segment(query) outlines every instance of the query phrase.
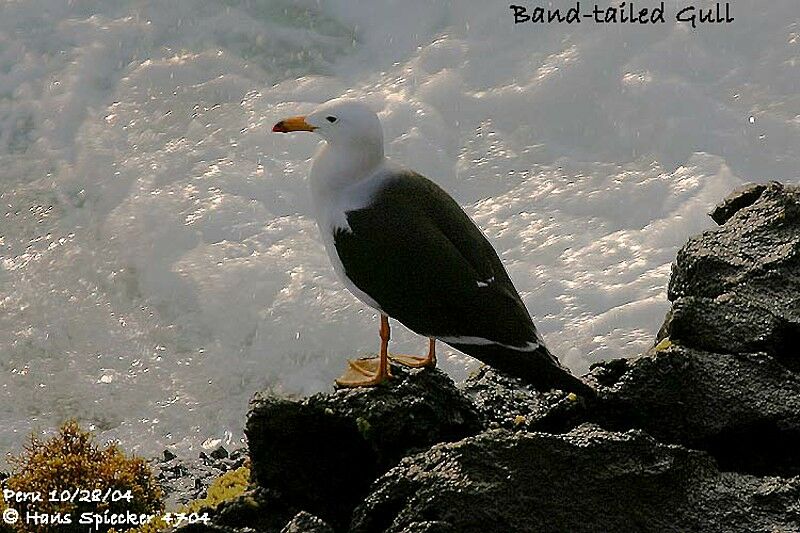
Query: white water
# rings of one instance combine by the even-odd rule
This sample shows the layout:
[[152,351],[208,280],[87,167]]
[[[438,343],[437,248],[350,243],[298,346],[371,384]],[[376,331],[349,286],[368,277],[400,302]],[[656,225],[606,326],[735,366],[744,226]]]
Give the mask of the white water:
[[[382,115],[390,155],[439,182],[463,203],[495,244],[549,345],[574,371],[583,372],[593,360],[639,354],[650,345],[668,307],[665,294],[672,258],[687,237],[713,225],[705,213],[735,186],[746,181],[798,181],[800,165],[800,30],[795,0],[735,1],[735,24],[693,29],[671,22],[659,27],[514,25],[508,6],[483,2],[335,0],[330,2],[246,1],[25,0],[0,3],[0,177],[3,220],[0,241],[0,450],[17,450],[29,431],[47,431],[72,416],[145,455],[170,445],[183,451],[240,438],[248,397],[264,386],[298,394],[327,389],[350,357],[376,349],[376,318],[337,283],[311,220],[304,176],[318,139],[309,134],[275,135],[269,129],[279,118],[308,111],[314,104],[345,93],[369,100]],[[396,351],[420,351],[425,342],[396,326]],[[452,353],[441,364],[458,379],[475,363]]]

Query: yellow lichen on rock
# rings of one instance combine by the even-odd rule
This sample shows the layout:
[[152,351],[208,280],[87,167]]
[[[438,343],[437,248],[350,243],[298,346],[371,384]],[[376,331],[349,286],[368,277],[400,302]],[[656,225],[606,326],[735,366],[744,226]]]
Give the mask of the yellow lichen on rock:
[[669,348],[673,345],[672,341],[671,341],[669,337],[665,338],[655,346],[654,351],[657,352],[665,350]]
[[236,498],[245,492],[248,487],[250,476],[250,468],[243,466],[237,469],[227,472],[219,477],[209,486],[206,497],[201,499],[190,501],[181,512],[189,513],[197,512],[204,508],[213,508],[223,502]]

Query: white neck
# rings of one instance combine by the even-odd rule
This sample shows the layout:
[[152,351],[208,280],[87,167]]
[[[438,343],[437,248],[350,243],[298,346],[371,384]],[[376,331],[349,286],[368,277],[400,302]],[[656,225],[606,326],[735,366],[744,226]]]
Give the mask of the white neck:
[[349,145],[345,148],[326,142],[315,154],[309,178],[313,201],[317,204],[337,195],[337,193],[351,185],[367,178],[372,175],[384,164],[385,160],[382,144],[366,144],[357,146]]

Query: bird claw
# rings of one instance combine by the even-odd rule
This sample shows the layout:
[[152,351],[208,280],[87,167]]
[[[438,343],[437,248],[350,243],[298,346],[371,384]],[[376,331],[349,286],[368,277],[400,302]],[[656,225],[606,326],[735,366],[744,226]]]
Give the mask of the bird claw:
[[380,362],[379,358],[363,358],[361,359],[348,360],[348,367],[344,374],[335,380],[337,385],[343,387],[359,387],[376,386],[393,377],[387,368],[383,375],[380,371]]
[[389,358],[391,361],[410,368],[420,368],[432,366],[435,366],[435,360],[428,357],[417,356],[401,354],[390,354]]

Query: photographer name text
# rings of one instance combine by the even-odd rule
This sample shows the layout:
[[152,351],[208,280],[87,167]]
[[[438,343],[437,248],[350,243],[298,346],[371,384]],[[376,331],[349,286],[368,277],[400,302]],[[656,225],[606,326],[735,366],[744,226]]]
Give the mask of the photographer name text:
[[7,507],[2,511],[2,521],[9,525],[23,524],[25,530],[52,529],[52,526],[86,525],[91,530],[106,530],[111,526],[120,526],[124,529],[146,525],[159,518],[169,526],[177,526],[183,523],[208,523],[209,517],[208,512],[200,513],[169,512],[164,514],[142,513],[135,513],[127,510],[113,511],[109,509],[76,513],[70,512],[40,512],[33,510],[25,510],[21,512],[14,507],[15,504],[32,504],[49,502],[64,503],[94,503],[107,504],[122,501],[132,502],[132,491],[88,489],[54,490],[44,493],[37,491],[20,491],[4,488],[1,493]]

